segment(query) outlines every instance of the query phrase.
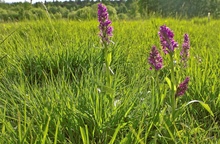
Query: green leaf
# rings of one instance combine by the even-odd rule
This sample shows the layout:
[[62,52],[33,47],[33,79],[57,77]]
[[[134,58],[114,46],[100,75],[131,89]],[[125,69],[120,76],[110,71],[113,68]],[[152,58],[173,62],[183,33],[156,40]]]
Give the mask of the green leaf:
[[199,102],[203,107],[204,108],[214,117],[214,115],[209,106],[209,105],[201,101]]
[[216,106],[219,102],[220,104],[220,93],[218,96],[217,102],[216,100]]
[[58,133],[59,129],[58,131],[60,124],[60,120],[58,119],[56,126],[55,134],[54,137],[55,137],[54,140],[54,144],[57,144]]
[[80,129],[81,137],[82,139],[84,144],[89,144],[89,138],[88,131],[88,127],[89,126],[85,125],[85,131],[84,128],[83,129],[80,125]]
[[133,134],[135,136],[136,140],[137,141],[141,144],[144,144],[143,140],[140,138],[140,134],[138,134],[131,124],[129,126],[130,130]]
[[50,118],[49,116],[47,122],[43,135],[43,138],[41,142],[43,144],[46,142],[48,132],[49,128]]
[[110,144],[114,144],[114,143],[116,139],[116,137],[120,129],[124,127],[124,126],[128,124],[126,123],[122,123],[124,124],[119,124],[115,131],[111,140],[109,143]]
[[191,129],[190,132],[191,135],[195,135],[201,133],[201,132],[205,132],[205,130],[199,127],[198,127]]
[[110,66],[112,59],[112,53],[110,51],[107,55],[107,58],[108,66]]
[[214,115],[208,104],[205,103],[201,101],[197,100],[193,100],[189,102],[184,106],[190,105],[188,104],[196,103],[196,102],[201,104],[201,106],[207,110],[211,115],[212,116],[214,117]]
[[165,77],[165,79],[171,90],[171,80],[167,77]]
[[114,89],[113,89],[110,87],[102,85],[101,88],[101,92],[105,92],[107,94],[112,94],[110,95],[114,94]]
[[0,42],[0,46],[3,42],[4,44],[4,40],[5,42],[12,34],[16,32],[18,28],[13,31],[5,38]]

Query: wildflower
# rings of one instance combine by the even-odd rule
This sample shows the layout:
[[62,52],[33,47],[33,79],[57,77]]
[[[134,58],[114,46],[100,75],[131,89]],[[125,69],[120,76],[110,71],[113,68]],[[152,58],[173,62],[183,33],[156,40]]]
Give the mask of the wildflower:
[[151,65],[150,69],[152,69],[152,67],[156,70],[160,70],[162,68],[163,64],[163,60],[158,51],[156,47],[154,45],[151,50],[150,55],[148,59],[149,64]]
[[185,77],[187,78],[181,83],[179,85],[176,92],[175,97],[181,96],[184,95],[184,94],[188,87],[188,83],[190,79],[189,77]]
[[185,34],[184,37],[184,41],[182,45],[182,49],[180,53],[182,63],[183,61],[185,66],[186,66],[187,57],[188,59],[189,56],[190,42],[188,34]]
[[170,28],[166,27],[166,25],[164,25],[160,27],[160,31],[158,33],[160,37],[160,41],[164,52],[165,54],[174,52],[174,50],[177,46],[178,48],[178,43],[174,41],[173,36],[174,38],[174,35],[172,31],[171,32]]
[[107,45],[110,41],[109,38],[112,37],[113,33],[112,35],[113,28],[114,27],[110,26],[111,22],[109,19],[109,16],[106,6],[105,6],[101,3],[99,3],[98,6],[98,15],[99,27],[100,31],[99,36],[100,36],[103,43],[107,43]]

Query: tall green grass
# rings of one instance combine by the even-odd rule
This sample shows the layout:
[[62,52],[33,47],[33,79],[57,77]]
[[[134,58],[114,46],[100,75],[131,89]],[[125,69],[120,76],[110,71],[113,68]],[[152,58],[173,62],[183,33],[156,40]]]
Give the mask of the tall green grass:
[[[220,52],[219,21],[204,22],[204,20],[179,21],[171,19],[159,19],[153,18],[145,21],[119,21],[113,22],[114,32],[112,51],[112,62],[111,67],[114,73],[111,92],[114,100],[114,104],[110,103],[109,99],[103,91],[105,87],[105,76],[101,54],[102,49],[98,35],[98,21],[66,21],[62,20],[49,22],[45,21],[35,21],[12,23],[1,23],[0,38],[2,42],[0,46],[0,129],[0,143],[120,143],[217,143],[220,136],[220,111],[220,72],[219,68],[220,62],[219,52]],[[178,83],[188,75],[191,80],[186,94],[178,99],[178,116],[173,124],[168,113],[171,109],[168,99],[170,89],[165,79],[171,73],[164,68],[160,74],[160,81],[161,99],[164,103],[159,110],[154,109],[153,99],[157,94],[155,82],[154,72],[149,70],[149,65],[147,61],[152,44],[160,48],[158,32],[159,26],[165,24],[175,32],[175,41],[182,42],[183,34],[188,32],[191,42],[190,57],[187,70],[179,69]],[[200,100],[209,105],[215,116],[211,116],[201,105],[195,103],[185,106],[190,100]],[[169,58],[163,55],[166,68]],[[180,53],[180,48],[175,51]]]

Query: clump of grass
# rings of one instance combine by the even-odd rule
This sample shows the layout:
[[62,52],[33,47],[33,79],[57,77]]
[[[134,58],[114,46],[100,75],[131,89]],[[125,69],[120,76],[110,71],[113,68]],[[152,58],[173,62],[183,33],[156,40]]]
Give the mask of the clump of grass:
[[[115,21],[112,25],[114,29],[114,36],[111,40],[116,43],[112,46],[112,55],[111,68],[115,73],[111,85],[112,95],[114,103],[110,104],[105,92],[96,90],[105,88],[106,75],[103,71],[102,50],[99,46],[98,21],[67,21],[63,20],[50,22],[44,21],[35,21],[1,24],[5,28],[1,30],[2,40],[15,30],[17,30],[0,45],[0,56],[8,55],[1,61],[0,102],[0,143],[125,143],[196,143],[200,142],[209,143],[218,143],[219,129],[219,96],[220,86],[218,80],[220,74],[218,70],[219,61],[218,50],[219,44],[217,42],[219,29],[213,25],[218,25],[219,21],[211,21],[198,27],[193,21],[178,21],[171,19],[159,19],[153,18],[145,21]],[[182,41],[182,34],[188,31],[190,38],[190,57],[187,64],[187,68],[183,71],[177,65],[174,75],[178,77],[177,84],[181,83],[185,76],[190,75],[190,84],[185,95],[178,99],[178,104],[175,111],[175,121],[171,119],[172,108],[169,100],[170,88],[168,83],[171,73],[169,69],[169,57],[162,54],[164,67],[158,75],[159,84],[155,83],[156,79],[154,71],[150,71],[147,61],[152,44],[158,47],[160,46],[157,33],[159,25],[168,24],[175,32],[175,41]],[[154,109],[155,105],[152,101],[157,95],[160,91],[160,108]],[[198,103],[207,108],[207,103],[214,114],[214,118],[204,109]],[[174,55],[175,60],[180,63],[180,58]],[[176,49],[176,53],[180,53],[182,49]],[[190,100],[200,100],[189,104]]]

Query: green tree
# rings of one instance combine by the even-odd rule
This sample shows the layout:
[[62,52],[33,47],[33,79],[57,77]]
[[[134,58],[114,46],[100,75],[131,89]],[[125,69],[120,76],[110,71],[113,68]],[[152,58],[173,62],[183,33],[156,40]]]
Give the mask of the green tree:
[[118,8],[117,11],[119,13],[124,13],[124,14],[128,12],[128,8],[126,7],[125,3],[121,3]]
[[4,21],[7,20],[8,14],[6,10],[1,8],[0,9],[0,21]]
[[118,19],[117,12],[115,8],[109,5],[107,5],[107,7],[110,19],[113,20],[117,20]]
[[73,11],[69,13],[68,17],[71,19],[78,20],[82,20],[91,19],[92,17],[91,16],[92,12],[92,8],[90,7],[83,7],[83,8],[76,10],[78,11]]
[[129,7],[129,16],[132,18],[136,18],[134,19],[139,18],[141,17],[139,11],[139,5],[137,0],[136,0],[132,2]]
[[46,11],[40,8],[32,8],[31,11],[35,18],[36,19],[43,19],[47,17]]
[[158,12],[159,4],[159,0],[139,0],[139,6],[141,15],[147,15],[153,12]]

